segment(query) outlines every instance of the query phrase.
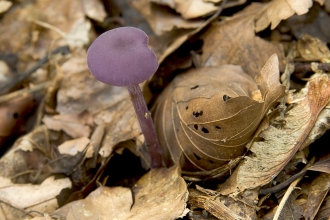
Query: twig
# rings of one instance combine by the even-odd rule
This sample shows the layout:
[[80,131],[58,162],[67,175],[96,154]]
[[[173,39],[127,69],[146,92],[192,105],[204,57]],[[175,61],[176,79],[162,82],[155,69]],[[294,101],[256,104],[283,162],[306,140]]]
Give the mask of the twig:
[[261,189],[259,194],[261,195],[265,195],[278,192],[286,187],[292,183],[293,181],[302,176],[308,171],[304,170],[303,170],[298,173],[292,176],[283,182],[273,187],[268,188],[264,189]]
[[31,88],[27,88],[16,91],[6,95],[0,96],[0,104],[7,101],[22,95],[28,93],[32,93],[36,91],[41,90],[48,87],[50,84],[51,86],[52,81],[47,81],[43,83],[41,83]]
[[[281,212],[289,197],[293,191],[295,188],[296,190],[296,186],[300,181],[303,177],[303,175],[302,175],[299,177],[291,183],[289,187],[285,193],[277,209],[273,218],[273,220],[278,220],[278,219],[280,216]],[[314,163],[315,159],[316,158],[312,158],[307,165],[306,165],[302,171],[306,171],[308,167],[309,167]]]

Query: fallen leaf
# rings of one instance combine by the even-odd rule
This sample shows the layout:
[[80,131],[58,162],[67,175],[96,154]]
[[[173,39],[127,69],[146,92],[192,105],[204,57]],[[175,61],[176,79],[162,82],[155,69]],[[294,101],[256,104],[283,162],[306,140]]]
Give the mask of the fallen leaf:
[[306,208],[304,211],[303,216],[307,219],[314,219],[317,213],[329,190],[330,182],[330,174],[322,173],[316,177],[311,184],[311,187],[308,194],[308,198]]
[[[88,138],[84,136],[83,137],[75,139],[70,140],[65,142],[58,146],[58,149],[61,154],[64,154],[75,155],[79,152],[82,152],[90,142],[89,138]],[[90,158],[92,155],[92,151],[88,156],[86,155],[87,158]]]
[[[260,122],[271,106],[284,95],[284,88],[279,82],[279,73],[277,56],[273,55],[255,78],[255,81],[243,71],[240,67],[232,65],[225,65],[218,67],[206,67],[194,70],[176,77],[172,83],[159,101],[155,115],[155,124],[158,132],[159,140],[163,149],[165,161],[170,165],[172,160],[175,164],[180,163],[183,171],[209,171],[220,167],[231,160],[243,154],[246,144],[252,137]],[[252,93],[259,90],[261,98],[254,101]]]
[[14,135],[18,135],[24,131],[24,126],[26,122],[26,117],[36,106],[36,101],[31,94],[25,94],[21,96],[11,100],[4,103],[0,103],[0,145],[3,145],[5,141],[9,136]]
[[255,13],[256,22],[255,27],[256,32],[263,30],[271,24],[271,29],[273,30],[279,24],[281,20],[285,20],[295,14],[300,15],[307,13],[310,7],[312,6],[313,2],[312,0],[303,0],[299,1],[295,0],[275,0],[264,4],[254,3],[241,12],[247,11],[250,13]]
[[[0,200],[5,201],[15,207],[23,209],[27,209],[38,204],[44,203],[49,200],[53,199],[60,194],[61,190],[72,187],[72,184],[69,178],[55,180],[54,176],[48,178],[39,185],[25,184],[14,184],[10,186],[2,187],[0,190]],[[55,207],[49,207],[49,211],[51,212],[59,206]]]
[[82,220],[87,219],[91,220],[96,219],[124,219],[156,219],[173,219],[184,216],[187,211],[185,207],[188,194],[185,181],[180,176],[178,172],[178,167],[174,167],[167,169],[153,169],[143,176],[136,184],[131,191],[129,188],[119,187],[100,187],[89,195],[86,199],[73,202],[59,209],[53,213],[69,220],[77,219]]
[[286,122],[281,129],[270,126],[259,135],[264,141],[254,142],[250,149],[254,154],[256,156],[248,156],[235,170],[233,174],[220,188],[220,192],[223,194],[227,194],[241,192],[246,189],[250,189],[262,186],[268,183],[277,176],[277,175],[290,160],[300,148],[314,125],[321,110],[326,106],[330,99],[330,81],[326,75],[322,75],[310,81],[306,98],[300,102],[290,110],[287,113],[285,118]]
[[314,4],[311,8],[308,13],[299,16],[295,15],[289,18],[285,21],[285,24],[290,28],[290,32],[298,39],[303,35],[306,34],[310,35],[321,40],[322,41],[329,43],[330,41],[330,30],[326,28],[325,28],[328,23],[330,23],[330,15],[318,4]]
[[212,3],[205,2],[202,0],[174,0],[174,5],[173,9],[174,9],[179,13],[181,14],[184,19],[192,19],[208,15],[213,12],[214,12],[219,8]]
[[65,132],[73,138],[85,137],[89,137],[91,132],[91,128],[90,127],[92,124],[92,119],[93,121],[92,115],[87,112],[84,112],[78,115],[74,114],[56,115],[55,115],[51,117],[46,115],[42,120],[44,122],[48,129],[59,131],[61,130]]
[[104,7],[101,1],[99,0],[82,0],[83,9],[84,9],[86,15],[90,18],[95,20],[99,22],[103,22],[107,15]]
[[179,29],[183,28],[184,29],[194,29],[199,27],[205,21],[199,20],[188,21],[182,18],[181,16],[174,13],[164,7],[151,2],[148,0],[130,0],[130,4],[143,15],[143,16],[148,22],[152,29],[156,35],[161,35],[167,32],[171,31],[176,28]]
[[278,55],[280,62],[280,69],[283,69],[282,61],[283,59],[283,50],[281,46],[270,43],[256,36],[253,29],[254,25],[254,14],[247,16],[238,13],[228,20],[212,24],[201,37],[205,41],[202,49],[203,53],[200,57],[200,66],[218,66],[228,64],[240,65],[246,73],[253,77],[256,75],[266,62],[271,55],[275,53]]
[[298,41],[297,45],[297,49],[301,57],[306,61],[315,61],[330,62],[330,51],[326,43],[322,41],[307,34],[304,34]]
[[328,195],[325,199],[318,213],[315,218],[316,219],[325,219],[329,217],[330,215],[330,196]]
[[[281,213],[279,217],[279,219],[292,220],[300,219],[303,209],[300,205],[296,203],[296,200],[300,193],[298,189],[294,190],[287,200],[285,205],[281,211]],[[274,219],[274,215],[276,210],[278,207],[278,205],[275,209],[270,211],[264,218],[266,220],[270,220]]]
[[13,3],[9,1],[3,0],[1,1],[0,2],[0,14],[5,12],[11,7]]

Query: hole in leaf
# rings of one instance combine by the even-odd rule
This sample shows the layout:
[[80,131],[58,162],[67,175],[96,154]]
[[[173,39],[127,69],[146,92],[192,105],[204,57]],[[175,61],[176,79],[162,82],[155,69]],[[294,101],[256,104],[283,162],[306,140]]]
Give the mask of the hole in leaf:
[[198,130],[198,126],[199,125],[195,124],[194,125],[195,130]]
[[209,133],[209,130],[204,127],[200,130],[204,133]]
[[203,115],[203,111],[197,112],[194,111],[192,114],[196,117],[202,116]]
[[219,126],[215,126],[216,129],[221,130],[221,127]]
[[222,99],[223,97],[223,101],[225,101],[225,102],[229,100],[230,98],[231,100],[231,97],[227,95],[223,95]]
[[197,160],[201,160],[201,159],[197,154],[193,153],[193,154]]
[[13,116],[15,119],[18,119],[19,115],[18,113],[14,113]]
[[188,106],[186,106],[186,110],[188,110]]
[[213,164],[215,163],[211,160],[208,161],[212,164]]
[[199,85],[195,85],[195,86],[190,88],[191,90],[195,89],[199,87]]

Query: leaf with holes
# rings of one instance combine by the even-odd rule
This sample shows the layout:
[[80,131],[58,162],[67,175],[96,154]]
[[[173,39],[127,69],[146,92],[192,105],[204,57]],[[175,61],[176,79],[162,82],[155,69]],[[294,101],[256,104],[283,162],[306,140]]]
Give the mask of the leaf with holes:
[[260,122],[269,109],[284,95],[284,88],[279,82],[278,58],[274,54],[268,61],[254,80],[243,71],[241,67],[233,65],[225,65],[218,67],[207,67],[196,69],[175,78],[171,85],[166,89],[160,99],[155,115],[156,125],[159,137],[167,163],[180,163],[184,171],[210,171],[218,168],[241,155],[245,152],[245,145],[252,137]]

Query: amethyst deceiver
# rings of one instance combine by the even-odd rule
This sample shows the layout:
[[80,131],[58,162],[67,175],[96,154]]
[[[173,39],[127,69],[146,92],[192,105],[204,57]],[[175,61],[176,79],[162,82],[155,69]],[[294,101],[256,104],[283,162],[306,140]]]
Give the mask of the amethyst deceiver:
[[141,90],[138,84],[143,82],[154,74],[158,67],[158,63],[157,58],[153,51],[148,46],[148,36],[140,29],[132,27],[123,27],[119,28],[113,29],[102,34],[92,43],[87,52],[87,63],[90,71],[96,79],[104,83],[116,86],[123,86],[127,87],[129,93],[139,121],[151,158],[151,168],[162,167],[162,156],[161,149],[159,145],[155,128],[149,111],[146,104]]

